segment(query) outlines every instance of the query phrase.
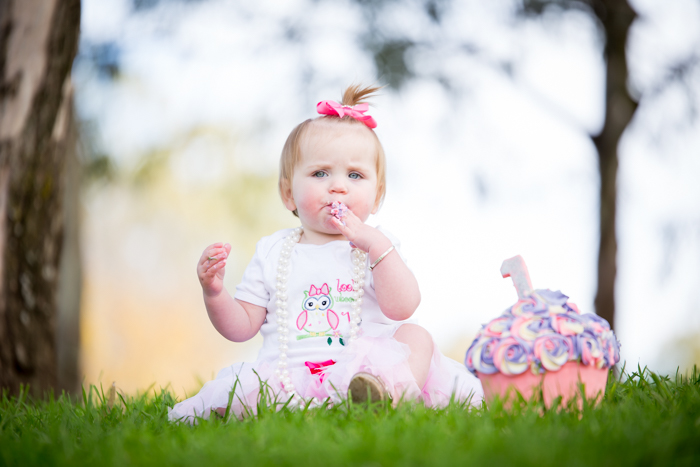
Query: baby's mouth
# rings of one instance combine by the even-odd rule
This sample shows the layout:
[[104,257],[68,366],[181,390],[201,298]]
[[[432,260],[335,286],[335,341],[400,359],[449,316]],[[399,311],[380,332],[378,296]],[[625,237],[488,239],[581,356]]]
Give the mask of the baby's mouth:
[[330,214],[340,221],[341,225],[346,225],[344,220],[346,216],[350,209],[342,202],[336,201],[331,204]]
[[342,205],[348,209],[351,207],[342,201],[338,200],[332,200],[330,201],[324,202],[323,204],[328,207],[332,207],[333,203],[338,203]]

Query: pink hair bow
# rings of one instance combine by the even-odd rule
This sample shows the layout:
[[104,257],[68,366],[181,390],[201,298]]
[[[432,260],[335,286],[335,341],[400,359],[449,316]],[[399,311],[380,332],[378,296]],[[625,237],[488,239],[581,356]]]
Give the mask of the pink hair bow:
[[368,104],[358,104],[354,106],[344,106],[334,101],[326,100],[327,101],[322,101],[317,104],[317,113],[324,115],[337,115],[341,118],[347,115],[363,123],[372,129],[377,127],[377,122],[369,115],[365,115],[363,114],[369,110]]

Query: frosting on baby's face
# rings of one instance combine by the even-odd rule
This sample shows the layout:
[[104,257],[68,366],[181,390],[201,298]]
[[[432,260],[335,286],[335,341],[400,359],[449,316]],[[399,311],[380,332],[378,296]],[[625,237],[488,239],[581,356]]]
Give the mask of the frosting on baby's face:
[[344,218],[347,214],[349,208],[343,203],[338,201],[334,201],[331,206],[331,213],[335,218],[339,220],[342,225],[346,225]]
[[558,370],[568,361],[578,361],[585,365],[600,368],[608,368],[619,362],[619,343],[606,320],[592,313],[581,314],[575,304],[567,301],[568,297],[560,292],[540,289],[532,292],[528,298],[520,300],[501,315],[482,327],[466,354],[465,364],[472,373],[492,374],[498,372],[508,375],[518,375],[529,369],[535,374]]

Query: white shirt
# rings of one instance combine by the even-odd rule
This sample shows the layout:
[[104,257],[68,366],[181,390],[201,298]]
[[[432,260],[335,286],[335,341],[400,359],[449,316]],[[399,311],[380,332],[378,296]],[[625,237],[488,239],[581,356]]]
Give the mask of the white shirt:
[[[335,360],[349,340],[350,320],[353,287],[352,254],[348,241],[333,241],[322,245],[304,244],[295,245],[290,258],[290,273],[287,283],[287,302],[289,335],[288,356],[290,369],[304,367],[306,362],[320,363],[330,360]],[[263,238],[257,243],[255,255],[246,269],[241,283],[237,287],[233,298],[267,308],[267,318],[260,330],[264,341],[257,360],[274,361],[279,355],[276,296],[277,268],[284,239],[293,229],[285,229]],[[377,301],[371,272],[366,269],[365,283],[361,317],[363,323],[394,325],[398,322],[386,317],[381,311]],[[399,242],[386,231],[382,231],[399,251]]]

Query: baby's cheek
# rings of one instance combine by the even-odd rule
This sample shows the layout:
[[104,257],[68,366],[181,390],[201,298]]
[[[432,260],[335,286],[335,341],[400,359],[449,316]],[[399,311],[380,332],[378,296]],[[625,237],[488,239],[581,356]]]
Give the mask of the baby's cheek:
[[319,200],[312,196],[304,196],[298,202],[298,208],[306,212],[311,212],[319,206]]
[[356,203],[353,209],[353,213],[364,222],[370,216],[372,206],[368,203],[360,202],[361,203]]

